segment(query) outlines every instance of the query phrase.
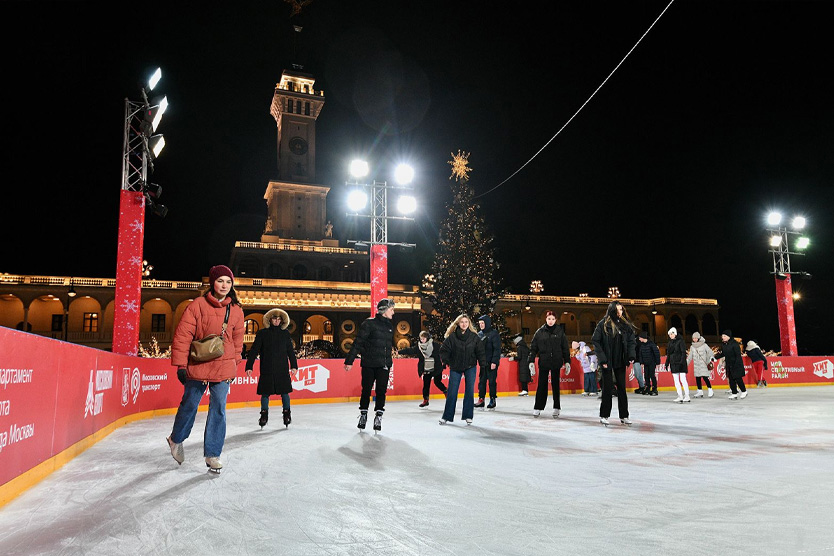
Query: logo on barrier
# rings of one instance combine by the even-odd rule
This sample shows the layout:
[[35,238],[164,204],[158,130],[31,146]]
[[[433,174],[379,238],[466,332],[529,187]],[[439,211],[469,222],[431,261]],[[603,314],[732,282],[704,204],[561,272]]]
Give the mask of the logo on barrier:
[[138,368],[130,369],[128,366],[123,369],[121,405],[126,407],[132,398],[132,402],[134,405],[137,401],[141,383],[141,376]]
[[330,376],[330,371],[325,367],[318,364],[304,367],[300,367],[294,372],[290,373],[293,390],[308,390],[315,393],[322,392],[327,390],[327,383]]
[[828,379],[834,378],[834,364],[829,360],[825,360],[818,362],[814,363],[813,373],[817,376]]
[[100,414],[103,408],[103,399],[104,395],[103,391],[111,389],[113,382],[113,370],[91,370],[87,396],[85,402],[85,411],[84,415],[85,419],[89,415],[96,415]]

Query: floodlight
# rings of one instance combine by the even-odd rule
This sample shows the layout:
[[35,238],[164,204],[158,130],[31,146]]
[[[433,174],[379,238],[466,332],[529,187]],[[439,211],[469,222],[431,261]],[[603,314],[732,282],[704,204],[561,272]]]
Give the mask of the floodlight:
[[365,207],[367,203],[367,194],[360,189],[353,189],[349,194],[347,199],[348,207],[353,211],[357,212]]
[[155,132],[158,126],[161,121],[162,116],[166,110],[168,105],[167,96],[164,96],[161,100],[158,106],[155,114],[152,121],[152,131]]
[[810,240],[808,237],[802,236],[797,241],[796,245],[797,249],[804,249],[808,247],[810,242]]
[[398,200],[397,207],[399,212],[404,214],[408,214],[412,213],[416,210],[417,206],[415,197],[411,196],[400,196]]
[[779,212],[770,212],[767,217],[767,224],[771,226],[777,226],[780,224],[782,216]]
[[796,229],[800,229],[804,228],[806,224],[806,220],[804,217],[800,216],[795,216],[797,217],[794,217],[791,224],[792,228]]
[[778,247],[781,245],[782,239],[781,235],[772,235],[770,239],[770,246],[773,247]]
[[158,135],[151,138],[153,145],[151,148],[154,158],[157,158],[163,149],[165,145],[165,141],[163,135]]
[[367,162],[359,159],[354,159],[350,164],[350,171],[351,175],[357,178],[365,177],[369,171],[369,167]]
[[406,164],[399,164],[395,170],[395,180],[401,185],[405,185],[409,183],[413,180],[414,174],[414,169],[410,166]]
[[153,89],[161,78],[162,73],[161,68],[157,68],[153,74],[150,78],[148,82],[148,86],[149,90],[153,90]]

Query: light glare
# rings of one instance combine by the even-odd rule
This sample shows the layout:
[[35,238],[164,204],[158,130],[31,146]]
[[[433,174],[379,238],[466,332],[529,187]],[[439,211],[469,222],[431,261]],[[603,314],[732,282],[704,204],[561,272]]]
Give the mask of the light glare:
[[768,225],[775,226],[779,225],[782,217],[780,213],[776,212],[770,212],[767,217],[767,221]]
[[366,206],[367,202],[367,196],[362,190],[356,189],[349,193],[347,201],[349,208],[353,211],[357,212],[361,210]]
[[159,135],[157,140],[152,148],[153,153],[155,158],[159,156],[165,145],[165,141],[163,136]]
[[416,198],[412,196],[400,196],[398,200],[398,211],[404,214],[408,214],[412,213],[416,211],[417,205]]
[[797,216],[793,218],[792,223],[792,227],[795,229],[800,229],[804,228],[806,223],[806,219],[801,216]]
[[802,236],[804,237],[800,237],[797,241],[797,248],[800,249],[804,249],[808,247],[810,243],[810,239],[807,237]]
[[775,235],[770,237],[770,246],[773,247],[779,247],[781,244],[782,240],[781,236],[777,235]]
[[152,121],[152,130],[155,132],[158,126],[161,121],[162,116],[166,110],[168,105],[167,96],[161,100],[156,112]]
[[405,185],[409,183],[413,180],[414,174],[414,169],[410,166],[406,164],[399,164],[395,170],[395,180],[401,185]]
[[161,72],[161,68],[157,68],[149,80],[148,84],[149,90],[153,90],[154,88],[161,78],[162,73]]
[[365,177],[369,171],[369,167],[367,162],[359,159],[354,159],[350,164],[350,172],[353,177],[358,178]]

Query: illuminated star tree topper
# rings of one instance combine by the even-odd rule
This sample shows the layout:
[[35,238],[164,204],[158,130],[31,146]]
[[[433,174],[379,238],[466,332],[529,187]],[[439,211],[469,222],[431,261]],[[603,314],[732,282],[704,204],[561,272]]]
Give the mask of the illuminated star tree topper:
[[452,166],[452,174],[449,179],[453,178],[457,181],[464,180],[468,180],[470,171],[473,169],[468,166],[470,153],[462,153],[459,149],[457,155],[450,153],[453,159],[447,162]]

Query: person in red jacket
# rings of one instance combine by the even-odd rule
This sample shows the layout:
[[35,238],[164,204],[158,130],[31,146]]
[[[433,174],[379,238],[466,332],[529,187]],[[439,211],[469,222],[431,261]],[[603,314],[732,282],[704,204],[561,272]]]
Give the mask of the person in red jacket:
[[[181,465],[184,460],[183,441],[190,435],[201,398],[208,386],[210,397],[204,439],[204,455],[206,464],[212,472],[219,473],[223,466],[219,458],[223,448],[226,432],[226,403],[231,381],[235,378],[237,365],[242,359],[244,328],[244,315],[234,288],[234,277],[232,271],[225,265],[212,266],[209,272],[209,286],[204,294],[191,302],[185,311],[176,329],[171,346],[172,365],[176,366],[178,378],[184,384],[184,392],[174,422],[171,434],[167,439],[172,457]],[[201,362],[194,361],[190,354],[192,341],[202,339],[211,334],[222,334],[224,351],[218,358]]]

